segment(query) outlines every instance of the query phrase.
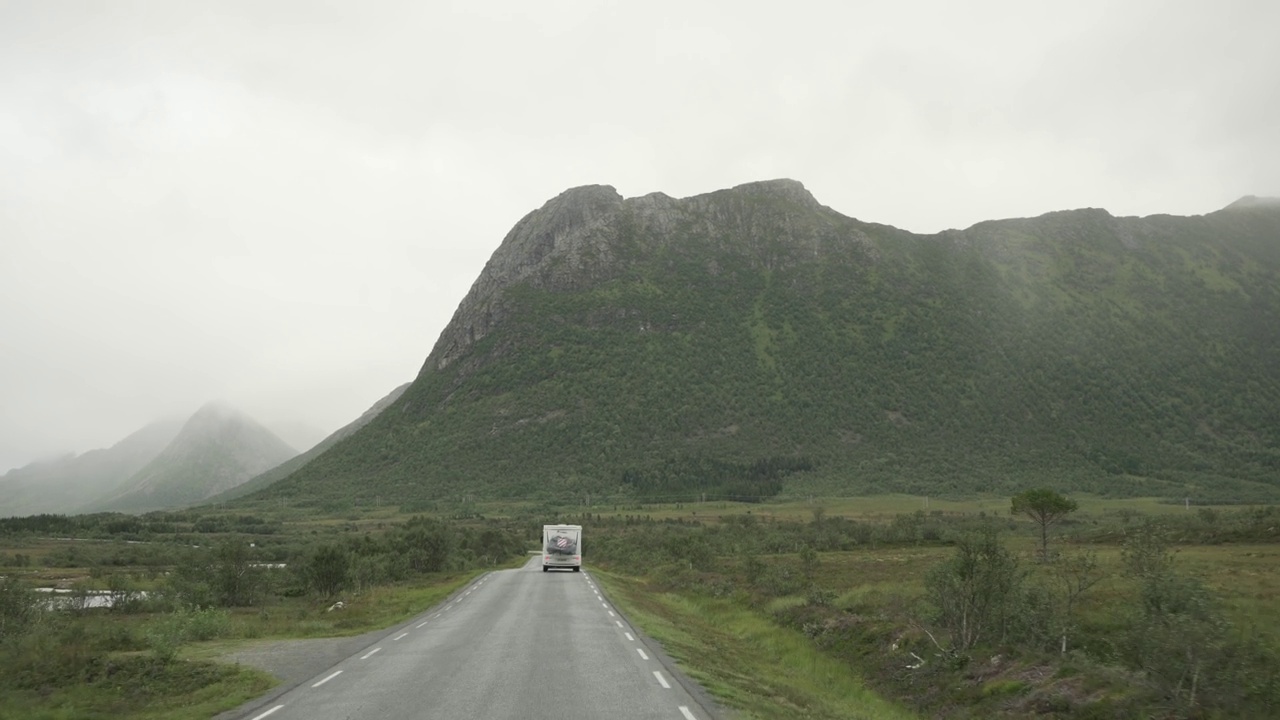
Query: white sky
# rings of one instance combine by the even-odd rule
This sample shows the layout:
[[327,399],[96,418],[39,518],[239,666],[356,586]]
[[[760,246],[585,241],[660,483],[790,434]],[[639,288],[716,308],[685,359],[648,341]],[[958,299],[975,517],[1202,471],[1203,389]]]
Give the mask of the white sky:
[[0,472],[61,452],[107,447],[154,418],[191,413],[209,399],[228,402],[271,426],[310,425],[313,441],[353,419],[392,388],[413,378],[455,308],[505,234],[520,217],[570,186],[603,182],[629,197],[659,190],[680,197],[778,176],[799,179],[825,204],[847,215],[923,232],[1088,205],[1120,215],[1208,213],[1246,194],[1280,195],[1280,3],[1239,1],[683,2],[320,2],[316,0],[227,2],[0,0]]

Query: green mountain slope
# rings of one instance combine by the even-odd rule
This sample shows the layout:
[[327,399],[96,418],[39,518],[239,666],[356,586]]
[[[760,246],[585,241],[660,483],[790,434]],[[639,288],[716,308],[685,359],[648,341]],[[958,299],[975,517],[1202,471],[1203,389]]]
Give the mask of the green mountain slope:
[[295,456],[297,452],[260,424],[237,410],[211,402],[198,410],[185,424],[163,451],[119,486],[111,495],[94,503],[90,509],[133,512],[180,507],[194,504],[245,482],[254,476]]
[[369,422],[398,399],[409,386],[409,382],[394,389],[378,401],[355,420],[332,433],[312,448],[262,473],[243,483],[209,498],[207,502],[211,504],[226,502],[249,494],[266,487],[288,476],[344,438],[354,433]]
[[1073,210],[925,236],[849,218],[820,205],[798,182],[771,181],[679,200],[659,194],[625,200],[606,186],[571,189],[520,221],[494,254],[404,396],[371,423],[257,497],[321,503],[411,503],[449,497],[549,497],[571,495],[769,494],[780,489],[826,493],[1003,491],[1043,483],[1076,490],[1239,499],[1280,498],[1280,203],[1251,199],[1202,217],[1116,218],[1101,210]]

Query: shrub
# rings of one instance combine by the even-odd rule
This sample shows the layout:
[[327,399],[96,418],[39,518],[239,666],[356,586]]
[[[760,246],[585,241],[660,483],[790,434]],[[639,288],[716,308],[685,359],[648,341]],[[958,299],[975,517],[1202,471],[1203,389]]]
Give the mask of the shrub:
[[212,609],[180,608],[174,612],[155,621],[147,628],[145,635],[148,647],[156,660],[162,663],[170,662],[176,655],[177,650],[184,642],[210,640],[228,635],[230,631],[230,614],[225,610]]
[[17,579],[12,577],[0,578],[0,640],[24,634],[31,626],[33,619],[40,610],[34,593],[19,583]]
[[981,642],[1003,642],[1021,619],[1024,601],[1023,586],[1025,572],[1020,569],[1017,559],[1002,544],[994,528],[987,528],[977,534],[958,539],[954,556],[931,570],[926,577],[926,597],[936,610],[935,620],[950,634],[952,648],[960,651],[969,650]]

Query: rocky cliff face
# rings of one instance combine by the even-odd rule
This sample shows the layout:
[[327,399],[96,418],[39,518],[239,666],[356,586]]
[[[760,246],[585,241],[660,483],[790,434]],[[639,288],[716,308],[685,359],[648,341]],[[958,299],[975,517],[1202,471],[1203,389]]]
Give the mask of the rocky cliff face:
[[[629,241],[642,242],[646,252],[689,235],[723,238],[737,251],[769,253],[765,246],[780,237],[786,239],[789,252],[815,253],[836,228],[847,225],[848,219],[819,204],[800,182],[787,179],[749,183],[730,189],[678,200],[659,192],[624,200],[612,186],[594,185],[569,189],[521,219],[506,236],[458,308],[452,320],[438,340],[424,367],[444,370],[487,334],[510,313],[505,290],[520,283],[542,290],[580,291],[621,273],[620,255]],[[846,239],[855,243],[866,236],[853,228]]]

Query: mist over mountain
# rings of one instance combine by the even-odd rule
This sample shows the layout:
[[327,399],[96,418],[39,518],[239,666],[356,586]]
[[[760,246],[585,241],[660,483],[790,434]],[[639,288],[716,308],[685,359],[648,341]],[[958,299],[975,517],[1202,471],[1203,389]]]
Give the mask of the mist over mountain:
[[848,494],[890,491],[938,493],[999,492],[1036,485],[1123,495],[1191,496],[1221,500],[1280,499],[1280,203],[1249,197],[1204,217],[1115,217],[1100,209],[1071,210],[924,235],[846,217],[822,205],[797,182],[779,179],[678,200],[659,193],[625,200],[607,185],[569,189],[519,221],[492,256],[404,395],[355,434],[249,500],[285,498],[301,503],[416,503],[463,497],[566,498],[589,492],[628,497],[773,494],[781,490]]
[[245,482],[254,476],[295,456],[297,452],[265,427],[236,409],[216,403],[209,403],[201,408],[185,422],[174,438],[149,462],[114,488],[111,493],[91,503],[86,509],[134,512],[191,505]]
[[262,422],[265,427],[291,447],[301,449],[310,449],[314,447],[326,438],[326,433],[308,422],[296,420],[278,420],[274,422]]
[[365,426],[403,394],[411,383],[406,383],[394,389],[390,393],[379,400],[355,420],[332,433],[310,449],[256,476],[242,484],[209,498],[208,503],[217,503],[229,501],[266,487],[284,478],[326,451],[340,441]]
[[111,491],[140,470],[160,453],[178,434],[185,422],[177,417],[150,423],[109,448],[94,450],[45,462],[35,463],[10,471],[0,478],[0,517],[52,513],[72,513],[84,507],[86,503]]

